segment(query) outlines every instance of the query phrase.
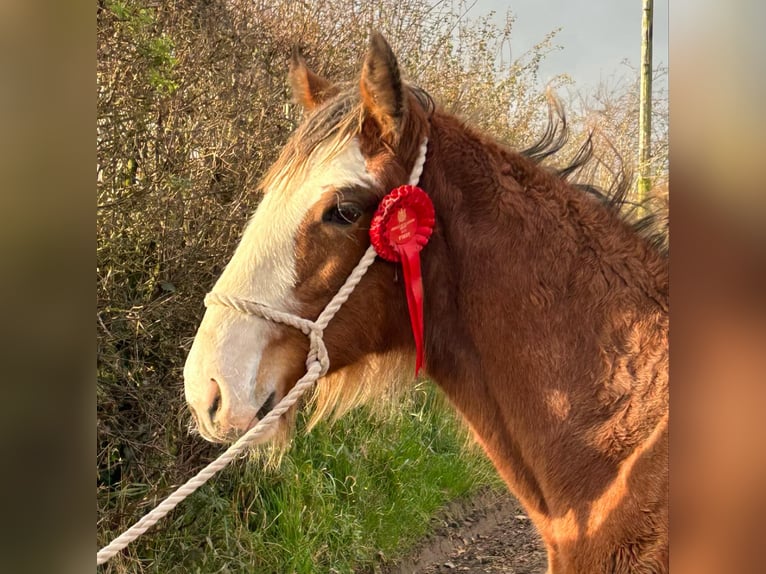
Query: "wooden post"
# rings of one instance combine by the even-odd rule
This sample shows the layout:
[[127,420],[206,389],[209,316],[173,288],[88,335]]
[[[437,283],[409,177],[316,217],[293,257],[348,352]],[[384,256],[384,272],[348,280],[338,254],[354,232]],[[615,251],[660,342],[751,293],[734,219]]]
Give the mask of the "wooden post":
[[638,188],[638,202],[643,201],[648,195],[651,188],[650,158],[651,146],[651,119],[652,97],[652,46],[653,24],[653,0],[643,0],[642,35],[640,77],[639,124],[639,152],[638,165],[639,169]]

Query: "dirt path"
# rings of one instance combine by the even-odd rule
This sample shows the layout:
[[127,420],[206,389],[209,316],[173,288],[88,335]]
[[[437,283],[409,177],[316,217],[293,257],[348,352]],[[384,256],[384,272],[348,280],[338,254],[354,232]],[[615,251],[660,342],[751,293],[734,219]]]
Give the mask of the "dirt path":
[[545,553],[531,523],[515,499],[508,494],[500,494],[488,492],[475,497],[469,501],[457,502],[450,505],[437,522],[436,531],[420,547],[414,554],[397,565],[384,570],[385,574],[435,574],[465,572],[472,574],[498,573],[519,574],[542,574],[546,568]]

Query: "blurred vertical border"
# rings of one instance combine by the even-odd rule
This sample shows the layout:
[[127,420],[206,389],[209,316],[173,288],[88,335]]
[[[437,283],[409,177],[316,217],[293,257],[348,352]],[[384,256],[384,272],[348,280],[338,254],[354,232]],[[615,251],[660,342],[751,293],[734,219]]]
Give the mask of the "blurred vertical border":
[[766,567],[766,529],[763,518],[766,510],[766,188],[764,177],[766,145],[766,52],[761,28],[766,19],[766,4],[754,0],[708,1],[670,1],[671,41],[670,67],[671,151],[671,411],[671,564],[673,572],[701,574],[729,572],[763,572]]
[[95,289],[93,279],[95,212],[93,189],[95,114],[95,3],[76,0],[72,2],[0,2],[0,311],[0,352],[2,399],[0,463],[3,469],[0,499],[3,509],[0,542],[0,572],[84,572],[95,568],[93,542],[94,538],[93,457],[95,450],[95,352],[93,318]]

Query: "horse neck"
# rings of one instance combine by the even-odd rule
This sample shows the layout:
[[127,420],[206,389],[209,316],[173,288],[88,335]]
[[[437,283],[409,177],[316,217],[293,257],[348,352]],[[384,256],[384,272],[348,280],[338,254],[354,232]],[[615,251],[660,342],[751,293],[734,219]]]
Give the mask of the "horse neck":
[[[607,207],[531,161],[467,129],[450,116],[436,115],[432,121],[432,136],[422,184],[434,201],[438,226],[423,256],[426,303],[426,351],[428,371],[464,416],[512,489],[540,512],[546,512],[552,491],[574,490],[550,470],[550,457],[565,456],[574,442],[613,416],[636,393],[645,393],[661,402],[666,389],[647,388],[658,383],[638,373],[641,384],[624,382],[624,357],[631,370],[656,369],[663,359],[653,355],[638,363],[634,360],[646,347],[659,348],[666,334],[667,270],[664,258]],[[659,407],[642,422],[631,418],[625,443],[578,449],[583,463],[595,468],[625,456],[662,414]]]

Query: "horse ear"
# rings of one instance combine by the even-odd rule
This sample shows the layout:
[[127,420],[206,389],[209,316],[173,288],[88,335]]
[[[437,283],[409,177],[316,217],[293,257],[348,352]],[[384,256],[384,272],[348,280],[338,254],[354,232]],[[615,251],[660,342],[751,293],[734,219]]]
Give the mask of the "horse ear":
[[306,112],[310,111],[326,100],[336,95],[339,91],[336,86],[324,78],[311,71],[307,66],[305,61],[300,54],[297,47],[293,47],[291,57],[289,77],[292,88],[294,101],[303,107]]
[[406,109],[406,102],[397,60],[390,46],[380,33],[374,32],[371,37],[367,54],[363,66],[360,83],[361,96],[364,107],[368,114],[374,119],[381,129],[383,137],[398,140],[402,122]]

